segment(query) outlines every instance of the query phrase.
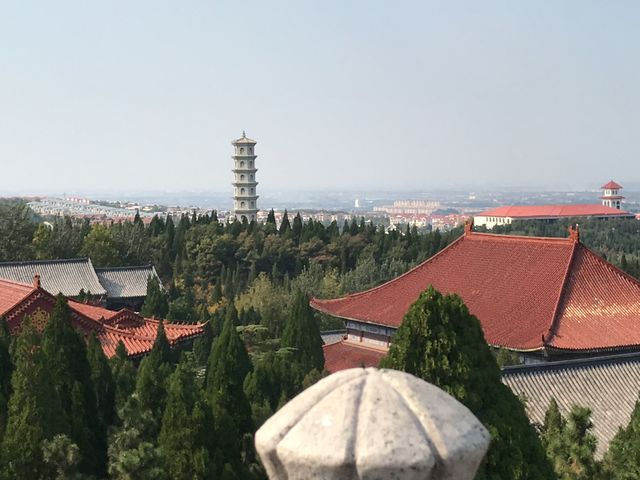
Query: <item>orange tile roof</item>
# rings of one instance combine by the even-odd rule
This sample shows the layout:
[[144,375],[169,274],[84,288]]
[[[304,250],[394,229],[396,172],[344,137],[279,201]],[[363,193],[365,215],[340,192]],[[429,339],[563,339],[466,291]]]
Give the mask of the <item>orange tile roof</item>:
[[325,359],[325,369],[331,373],[350,368],[363,367],[375,367],[386,354],[386,350],[379,348],[371,347],[356,343],[350,342],[345,340],[338,342],[323,346],[323,350]]
[[612,180],[610,181],[601,187],[601,189],[622,189],[623,187]]
[[593,216],[593,217],[604,216],[633,216],[629,212],[606,206],[599,204],[568,204],[564,205],[541,205],[519,206],[503,206],[481,212],[476,216],[488,216],[518,218],[526,219],[545,218],[570,217]]
[[[139,356],[149,351],[153,346],[160,320],[146,318],[125,308],[116,312],[97,306],[86,304],[68,299],[72,320],[81,331],[87,334],[92,331],[96,333],[106,355],[110,357],[114,355],[116,347],[121,340],[125,344],[129,356]],[[32,303],[37,301],[40,307],[50,311],[55,302],[55,297],[43,289],[4,280],[0,280],[0,315],[10,315],[12,320],[19,323]],[[203,333],[204,324],[180,324],[164,322],[165,332],[171,345]]]
[[605,261],[582,245],[575,234],[570,238],[546,238],[467,233],[442,251],[400,277],[373,289],[333,300],[312,299],[311,305],[318,310],[342,318],[394,327],[398,327],[410,306],[430,284],[442,292],[459,294],[470,310],[480,321],[489,344],[522,351],[537,350],[547,347],[569,350],[594,350],[640,346],[640,283]]

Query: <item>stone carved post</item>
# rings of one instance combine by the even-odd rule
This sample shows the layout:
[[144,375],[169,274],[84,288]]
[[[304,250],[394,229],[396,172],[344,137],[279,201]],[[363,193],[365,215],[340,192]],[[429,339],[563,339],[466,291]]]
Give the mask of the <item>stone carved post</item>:
[[306,390],[283,407],[258,430],[255,439],[257,450],[266,468],[270,480],[354,480],[358,479],[383,480],[472,480],[488,448],[490,440],[488,432],[469,410],[453,398],[436,387],[413,376],[399,371],[357,368],[335,373]]

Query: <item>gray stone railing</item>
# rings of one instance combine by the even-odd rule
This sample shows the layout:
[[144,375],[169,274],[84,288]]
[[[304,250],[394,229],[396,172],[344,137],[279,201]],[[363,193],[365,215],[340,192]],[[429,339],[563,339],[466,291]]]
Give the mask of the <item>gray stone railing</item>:
[[339,480],[373,479],[419,480],[472,480],[487,450],[490,440],[488,432],[469,410],[440,389],[411,375],[399,371],[358,368],[342,371],[323,379],[293,399],[266,422],[255,435],[256,447],[271,480],[307,480],[316,479]]

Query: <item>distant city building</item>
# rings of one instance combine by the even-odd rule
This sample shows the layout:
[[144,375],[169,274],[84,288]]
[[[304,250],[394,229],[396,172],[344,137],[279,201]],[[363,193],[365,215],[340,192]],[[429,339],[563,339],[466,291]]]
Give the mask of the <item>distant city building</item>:
[[553,221],[562,218],[573,218],[580,217],[606,219],[611,218],[634,218],[634,215],[621,209],[621,202],[624,198],[617,193],[623,187],[612,181],[600,187],[603,189],[602,204],[577,204],[555,205],[507,206],[502,206],[482,212],[474,217],[474,225],[484,226],[490,229],[498,225],[510,224],[515,220],[534,220]]
[[242,137],[232,142],[234,149],[234,153],[232,157],[234,161],[234,181],[232,184],[234,188],[234,206],[232,216],[238,220],[251,222],[256,220],[258,212],[257,201],[258,197],[256,187],[257,187],[255,162],[256,156],[254,152],[254,146],[258,143],[254,140],[247,138],[244,130]]
[[408,200],[402,200],[400,201],[395,201],[392,206],[384,206],[374,207],[374,212],[381,212],[393,215],[429,215],[440,207],[440,202],[436,201]]

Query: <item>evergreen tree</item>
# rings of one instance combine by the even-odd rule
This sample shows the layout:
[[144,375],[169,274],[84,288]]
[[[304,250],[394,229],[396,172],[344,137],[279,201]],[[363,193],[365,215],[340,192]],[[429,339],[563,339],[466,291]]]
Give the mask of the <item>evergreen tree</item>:
[[206,375],[206,393],[212,407],[215,424],[216,438],[218,439],[217,456],[232,464],[237,472],[241,464],[241,457],[242,439],[245,433],[253,433],[254,429],[251,414],[251,408],[244,392],[243,386],[245,378],[251,369],[251,364],[245,347],[236,330],[237,312],[233,304],[228,307],[225,322],[221,333],[213,342]]
[[62,407],[62,419],[64,427],[59,433],[66,434],[80,449],[81,460],[80,471],[87,474],[103,474],[106,470],[106,433],[100,424],[95,393],[91,378],[91,370],[88,359],[85,341],[81,334],[75,330],[71,323],[71,314],[65,298],[60,294],[57,298],[49,320],[42,334],[42,350],[46,368],[55,389],[54,401]]
[[563,436],[563,442],[566,449],[566,463],[559,469],[555,468],[560,480],[591,480],[597,477],[599,470],[599,466],[595,459],[595,453],[597,441],[592,432],[593,425],[591,421],[591,413],[590,409],[578,406],[574,406],[568,414]]
[[405,371],[432,383],[458,399],[472,411],[488,429],[492,436],[493,442],[476,478],[484,480],[551,479],[553,474],[535,431],[529,423],[522,404],[500,380],[500,370],[485,340],[479,321],[470,313],[458,295],[442,295],[430,286],[410,308],[397,332],[388,354],[381,362],[381,366]]
[[167,397],[167,402],[162,419],[162,425],[158,439],[158,444],[165,468],[170,478],[176,478],[203,479],[208,477],[211,464],[210,455],[210,448],[213,426],[211,415],[203,400],[202,391],[196,383],[195,369],[187,356],[183,354],[183,358],[170,378]]
[[291,230],[291,225],[288,217],[288,213],[286,209],[285,209],[282,220],[281,225],[280,223],[279,234],[280,236],[284,236],[289,234]]
[[616,435],[610,443],[602,463],[602,480],[634,480],[640,478],[640,401],[637,401],[633,410],[629,424],[624,428],[620,428]]
[[89,336],[87,347],[87,353],[89,364],[91,371],[91,379],[97,404],[97,410],[101,425],[105,432],[113,423],[115,412],[115,386],[113,374],[107,358],[105,355],[101,345],[94,333]]
[[[299,245],[301,239],[303,228],[303,223],[302,218],[299,211],[294,218],[292,229],[292,238],[295,245]],[[310,219],[309,221],[310,223],[314,220]]]
[[56,435],[50,440],[44,440],[42,450],[44,463],[47,467],[49,471],[46,477],[58,480],[79,480],[83,477],[78,472],[81,457],[79,448],[67,435]]
[[0,443],[6,429],[8,413],[8,405],[11,392],[11,377],[13,370],[13,364],[10,353],[10,342],[11,340],[6,320],[0,316]]
[[295,296],[292,308],[284,330],[281,343],[282,347],[295,349],[293,357],[301,366],[305,375],[310,371],[314,369],[321,371],[324,369],[324,356],[322,346],[323,342],[320,334],[319,325],[315,318],[314,313],[310,306],[307,296],[303,292],[298,291]]
[[113,480],[167,480],[159,450],[152,441],[156,436],[158,429],[158,422],[149,409],[143,408],[140,404],[137,394],[134,393],[127,401],[118,414],[122,424],[121,428],[114,432],[109,441],[108,458],[109,458],[108,467],[109,478]]
[[161,416],[165,406],[167,381],[172,369],[172,361],[173,355],[164,329],[163,322],[160,321],[153,347],[150,352],[141,362],[138,371],[136,386],[136,392],[138,395],[141,408],[150,410],[151,414],[155,417]]
[[565,460],[565,450],[563,442],[563,434],[566,423],[560,412],[556,401],[553,397],[545,414],[545,419],[541,434],[541,441],[547,456],[555,471],[559,471],[559,465],[563,464]]
[[110,361],[114,385],[114,408],[116,412],[122,408],[129,397],[135,391],[136,381],[136,370],[132,363],[128,357],[126,348],[121,340],[116,348],[115,354]]
[[3,470],[3,479],[33,479],[42,478],[46,471],[42,453],[42,444],[44,440],[51,438],[62,429],[62,409],[58,402],[43,356],[39,337],[28,318],[22,321],[22,330],[16,341],[15,356],[15,369],[12,379],[12,394],[8,407],[8,422],[1,449]]
[[162,290],[159,282],[156,277],[149,275],[147,282],[147,288],[146,297],[140,313],[145,317],[149,317],[162,319],[166,318],[169,308],[168,301],[166,295]]

